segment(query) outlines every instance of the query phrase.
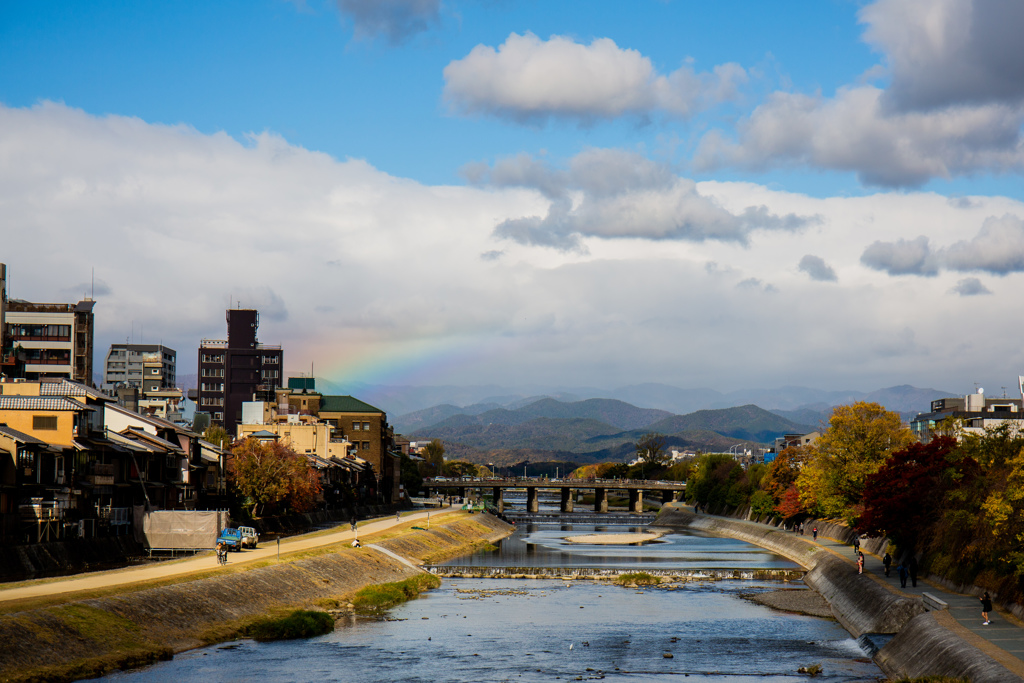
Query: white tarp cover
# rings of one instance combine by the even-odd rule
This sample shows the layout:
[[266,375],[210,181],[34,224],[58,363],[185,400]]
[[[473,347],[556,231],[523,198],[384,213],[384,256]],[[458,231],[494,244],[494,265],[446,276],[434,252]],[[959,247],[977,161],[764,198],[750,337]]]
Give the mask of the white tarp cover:
[[[161,510],[146,512],[138,505],[135,510],[135,520],[141,520],[141,524],[136,524],[137,539],[150,549],[212,549],[221,530],[229,524],[228,513],[224,511]],[[142,538],[138,538],[140,530]]]

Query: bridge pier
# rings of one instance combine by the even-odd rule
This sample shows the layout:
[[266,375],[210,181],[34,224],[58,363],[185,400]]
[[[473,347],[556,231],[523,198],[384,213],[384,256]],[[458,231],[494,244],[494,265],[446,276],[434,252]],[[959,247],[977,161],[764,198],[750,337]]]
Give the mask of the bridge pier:
[[574,511],[574,502],[572,493],[572,489],[564,486],[561,490],[561,500],[560,511],[563,513],[570,513]]
[[500,487],[494,487],[492,492],[493,504],[497,509],[500,514],[504,511],[503,493],[503,489]]
[[532,513],[536,513],[539,511],[538,492],[536,487],[527,487],[527,512]]
[[462,503],[466,501],[466,487],[459,487],[457,490],[457,495]]
[[665,504],[675,502],[677,501],[678,492],[674,491],[666,490],[662,492],[662,503]]
[[607,490],[604,488],[594,488],[594,511],[597,513],[607,513],[608,511]]
[[629,489],[629,508],[630,512],[638,514],[643,512],[643,491],[639,489]]

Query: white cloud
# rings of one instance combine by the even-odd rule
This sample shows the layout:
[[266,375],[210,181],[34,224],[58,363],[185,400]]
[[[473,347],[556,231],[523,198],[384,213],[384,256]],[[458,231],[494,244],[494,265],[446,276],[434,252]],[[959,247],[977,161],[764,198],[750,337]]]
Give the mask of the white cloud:
[[521,35],[513,33],[497,48],[479,44],[463,59],[453,61],[444,70],[444,98],[455,110],[468,114],[486,114],[521,122],[542,122],[550,118],[564,118],[585,123],[624,116],[647,116],[655,114],[685,118],[710,105],[736,97],[738,87],[747,81],[746,71],[737,64],[721,64],[708,73],[697,73],[687,64],[668,74],[660,74],[649,59],[636,50],[620,48],[609,38],[597,38],[588,45],[575,42],[572,38],[556,35],[544,41],[531,33]]
[[[95,116],[55,103],[24,109],[0,107],[0,232],[12,296],[41,302],[66,300],[60,292],[90,282],[92,267],[110,292],[96,297],[97,357],[135,331],[135,341],[162,342],[179,352],[180,374],[192,373],[199,339],[224,337],[224,310],[236,302],[261,309],[260,341],[284,346],[285,373],[308,370],[343,383],[356,379],[392,384],[538,383],[608,387],[644,381],[725,388],[790,383],[871,389],[903,382],[929,387],[942,367],[943,387],[979,379],[978,359],[1003,358],[1007,368],[1024,365],[1013,309],[1021,305],[1024,274],[1012,272],[987,284],[993,297],[949,295],[965,275],[943,268],[932,278],[894,278],[859,263],[864,245],[914,239],[926,225],[930,243],[946,249],[963,241],[982,255],[1009,224],[994,218],[984,236],[978,231],[987,217],[1024,216],[1024,204],[1000,197],[973,197],[957,206],[934,194],[898,193],[820,199],[753,184],[685,181],[665,167],[628,152],[593,149],[560,167],[510,160],[502,187],[432,187],[381,172],[361,160],[337,160],[263,132],[246,140],[116,116]],[[494,226],[522,217],[543,216],[564,197],[588,253],[542,249],[493,236]],[[837,284],[825,287],[791,265],[803,254],[816,255],[836,273]],[[818,216],[799,230],[742,228],[761,216]],[[708,211],[709,222],[693,220],[695,233],[677,236],[669,219],[680,204],[691,217]],[[948,331],[965,318],[987,331],[950,345]],[[604,207],[622,208],[616,221],[602,215]],[[712,238],[713,228],[746,240]],[[484,181],[499,169],[482,168]],[[593,229],[579,217],[594,215]]]
[[441,0],[335,0],[339,11],[352,21],[356,38],[374,38],[383,36],[393,44],[403,43],[440,22]]
[[585,252],[583,238],[632,238],[693,241],[715,240],[746,244],[752,232],[758,230],[796,231],[820,221],[817,216],[776,215],[763,206],[750,205],[737,212],[727,211],[712,199],[701,194],[692,180],[675,175],[668,166],[624,150],[590,149],[572,158],[564,171],[525,155],[499,161],[489,170],[473,164],[469,175],[477,182],[496,187],[524,187],[536,189],[551,201],[545,215],[530,215],[501,221],[494,231],[496,235],[521,243]]
[[933,276],[939,273],[935,255],[932,251],[927,237],[920,236],[912,240],[902,239],[895,242],[876,241],[865,249],[861,257],[861,262],[871,268],[884,271],[891,275],[914,275]]

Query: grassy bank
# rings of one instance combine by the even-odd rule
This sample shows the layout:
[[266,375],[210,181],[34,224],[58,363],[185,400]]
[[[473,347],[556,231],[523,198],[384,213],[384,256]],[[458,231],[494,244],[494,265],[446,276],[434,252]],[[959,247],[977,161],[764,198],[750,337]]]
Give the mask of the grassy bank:
[[416,597],[424,591],[436,588],[441,585],[441,581],[438,577],[428,574],[421,574],[402,581],[368,586],[357,592],[351,601],[357,612],[364,614],[377,614]]
[[[170,657],[172,653],[244,636],[261,620],[286,617],[296,610],[312,608],[328,603],[347,605],[366,586],[397,583],[403,600],[430,586],[418,571],[374,549],[335,545],[271,561],[245,565],[176,581],[168,580],[127,590],[110,589],[83,595],[50,596],[47,600],[13,607],[0,615],[0,683],[28,681],[67,681],[96,676],[119,668],[142,665]],[[466,548],[507,535],[511,527],[489,516],[455,513],[433,523],[430,531],[407,528],[362,539],[419,562],[426,555],[450,552],[458,555]],[[291,628],[279,632],[304,632],[303,618]],[[368,600],[367,604],[386,605],[386,594]]]

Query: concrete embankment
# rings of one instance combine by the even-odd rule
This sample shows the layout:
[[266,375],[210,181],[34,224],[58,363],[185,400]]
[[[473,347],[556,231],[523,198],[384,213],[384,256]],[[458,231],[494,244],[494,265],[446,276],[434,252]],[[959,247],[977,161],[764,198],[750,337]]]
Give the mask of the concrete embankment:
[[[850,563],[799,535],[768,527],[715,516],[697,515],[685,509],[665,507],[653,526],[673,528],[687,528],[746,541],[780,554],[809,569],[804,581],[827,600],[836,619],[855,637],[870,633],[896,634],[876,655],[875,660],[886,675],[894,677],[936,675],[968,678],[975,683],[1017,681],[1022,680],[983,652],[940,625],[919,600],[896,595],[867,575],[857,574]],[[819,533],[841,538],[845,528],[826,529],[819,523]]]
[[735,580],[771,581],[801,581],[806,572],[800,569],[657,569],[645,568],[640,570],[575,567],[524,567],[502,566],[427,566],[426,570],[440,577],[451,578],[551,579],[607,581],[615,581],[624,575],[640,571],[668,582]]
[[[163,585],[133,586],[130,593],[109,590],[104,594],[60,601],[6,606],[0,620],[0,681],[61,681],[92,676],[112,669],[170,657],[172,653],[233,638],[247,623],[269,614],[302,608],[345,605],[347,597],[364,586],[406,579],[419,571],[375,549],[330,546],[259,565],[232,567],[202,577]],[[416,562],[441,560],[509,535],[512,527],[488,515],[459,515],[431,525],[431,530],[413,529],[386,532],[366,540]]]

